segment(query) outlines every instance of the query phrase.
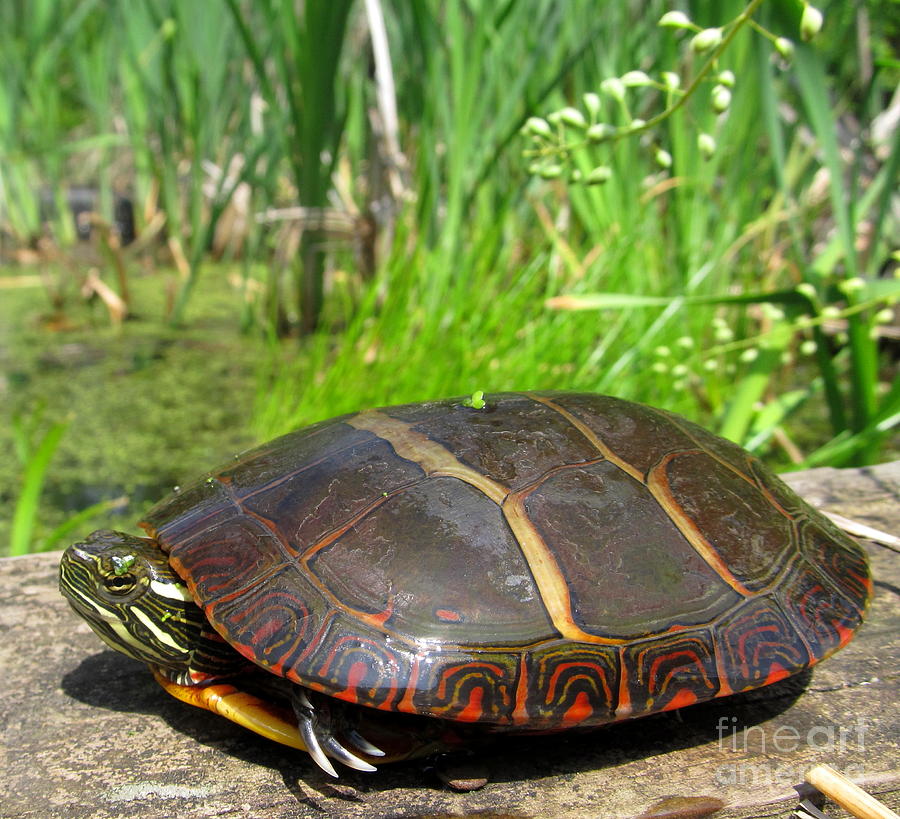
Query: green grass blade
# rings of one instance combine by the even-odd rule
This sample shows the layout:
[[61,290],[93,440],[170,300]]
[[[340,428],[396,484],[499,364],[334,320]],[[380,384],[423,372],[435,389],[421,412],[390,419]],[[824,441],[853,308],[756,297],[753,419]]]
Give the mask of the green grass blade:
[[585,310],[667,306],[677,299],[681,304],[688,305],[759,304],[765,303],[802,305],[806,303],[807,299],[792,289],[772,292],[699,296],[656,297],[621,293],[601,293],[555,297],[547,301],[548,306],[555,309],[572,310]]
[[[796,54],[796,70],[800,91],[812,126],[821,147],[829,177],[829,189],[832,211],[842,243],[842,253],[847,278],[855,278],[859,272],[855,244],[855,220],[849,206],[850,198],[844,182],[845,169],[841,160],[836,134],[836,123],[828,95],[828,84],[820,56],[807,47],[799,47]],[[871,324],[864,316],[855,316],[848,321],[848,331],[852,361],[850,369],[852,420],[854,430],[859,432],[867,428],[876,408],[877,364],[876,350],[870,333]],[[861,453],[862,460],[868,462],[876,456],[872,450],[864,449]]]
[[66,540],[70,533],[80,528],[89,521],[107,512],[126,507],[129,499],[125,496],[103,500],[87,507],[74,514],[53,530],[41,540],[39,545],[32,551],[47,551],[53,549],[60,543]]
[[14,555],[26,554],[30,550],[33,532],[39,509],[40,497],[50,462],[68,425],[63,422],[57,422],[50,427],[30,454],[24,470],[19,496],[16,502],[13,518],[9,554]]

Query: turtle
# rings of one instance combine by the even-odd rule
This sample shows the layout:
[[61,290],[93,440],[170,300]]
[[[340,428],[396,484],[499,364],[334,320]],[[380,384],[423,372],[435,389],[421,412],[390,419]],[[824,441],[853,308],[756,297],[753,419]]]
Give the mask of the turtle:
[[[103,530],[68,548],[60,563],[60,591],[107,645],[147,663],[162,686],[179,698],[216,710],[264,735],[306,750],[323,770],[336,777],[331,758],[358,769],[470,740],[473,731],[538,733],[590,728],[683,707],[765,686],[807,669],[846,644],[863,621],[873,587],[864,549],[800,498],[748,451],[670,412],[600,394],[570,392],[510,392],[361,411],[314,424],[260,446],[161,501],[140,522],[145,537]],[[254,694],[234,682],[250,671],[271,684]],[[385,748],[369,730],[393,743],[408,727],[413,738],[399,751]]]

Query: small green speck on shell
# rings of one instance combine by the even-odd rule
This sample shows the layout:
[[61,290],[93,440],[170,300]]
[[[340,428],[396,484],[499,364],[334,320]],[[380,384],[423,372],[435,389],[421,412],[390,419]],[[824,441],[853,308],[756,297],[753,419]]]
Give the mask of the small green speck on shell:
[[476,390],[471,396],[464,399],[461,405],[478,410],[484,409],[486,407],[486,403],[484,399],[484,391],[480,390]]

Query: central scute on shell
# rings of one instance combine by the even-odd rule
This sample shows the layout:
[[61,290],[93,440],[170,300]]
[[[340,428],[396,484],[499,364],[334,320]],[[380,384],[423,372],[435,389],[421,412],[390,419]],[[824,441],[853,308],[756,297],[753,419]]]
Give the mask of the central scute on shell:
[[484,410],[451,399],[368,411],[326,421],[277,439],[156,506],[145,523],[220,634],[256,664],[304,685],[364,706],[529,731],[595,725],[684,705],[767,684],[804,669],[844,644],[860,624],[871,586],[864,553],[744,450],[673,414],[609,397],[572,393],[506,393],[489,395]]

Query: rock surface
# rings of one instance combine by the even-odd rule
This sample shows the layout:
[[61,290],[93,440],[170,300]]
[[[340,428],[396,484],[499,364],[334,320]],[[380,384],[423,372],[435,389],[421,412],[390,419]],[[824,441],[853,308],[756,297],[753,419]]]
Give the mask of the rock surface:
[[[106,648],[70,610],[55,588],[58,553],[0,560],[0,662],[6,683],[0,709],[3,732],[0,766],[0,814],[4,817],[208,817],[212,816],[369,818],[461,816],[562,817],[703,817],[788,816],[797,804],[796,786],[809,766],[824,761],[845,772],[896,810],[900,797],[900,558],[882,548],[869,546],[877,585],[868,621],[848,647],[806,675],[756,692],[575,736],[504,738],[458,764],[470,771],[489,771],[489,783],[479,790],[459,794],[443,784],[456,763],[404,762],[367,775],[345,770],[338,781],[330,780],[303,754],[267,742],[222,719],[171,699],[157,686],[143,666]],[[789,482],[816,505],[897,535],[900,530],[900,462],[861,470],[824,469],[788,476]],[[829,803],[825,809],[833,816],[846,815]]]

